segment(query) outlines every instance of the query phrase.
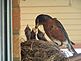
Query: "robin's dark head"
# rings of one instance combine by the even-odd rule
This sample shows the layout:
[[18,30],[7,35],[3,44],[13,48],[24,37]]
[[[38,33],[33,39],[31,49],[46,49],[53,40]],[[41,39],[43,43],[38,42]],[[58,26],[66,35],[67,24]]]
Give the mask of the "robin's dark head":
[[37,16],[35,22],[35,28],[38,28],[39,25],[43,25],[45,22],[51,19],[52,19],[52,17],[48,15],[44,14],[41,14]]

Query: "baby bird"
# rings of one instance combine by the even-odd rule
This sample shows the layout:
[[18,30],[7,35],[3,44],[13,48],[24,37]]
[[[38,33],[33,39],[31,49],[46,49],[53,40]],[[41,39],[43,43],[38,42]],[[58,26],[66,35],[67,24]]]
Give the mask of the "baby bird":
[[25,35],[28,41],[29,40],[31,39],[31,30],[28,25],[27,25],[24,31],[25,33]]
[[31,39],[36,39],[36,31],[34,27],[31,32]]
[[43,32],[38,29],[37,38],[40,40],[48,41],[47,40],[45,37]]

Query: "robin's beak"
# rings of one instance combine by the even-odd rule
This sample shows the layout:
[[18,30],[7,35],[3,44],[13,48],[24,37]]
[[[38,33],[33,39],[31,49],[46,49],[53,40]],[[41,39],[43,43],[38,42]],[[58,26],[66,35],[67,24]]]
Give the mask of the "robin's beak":
[[39,26],[35,26],[35,29],[39,28],[37,27]]
[[35,29],[37,29],[39,25],[40,24],[36,24],[35,27]]

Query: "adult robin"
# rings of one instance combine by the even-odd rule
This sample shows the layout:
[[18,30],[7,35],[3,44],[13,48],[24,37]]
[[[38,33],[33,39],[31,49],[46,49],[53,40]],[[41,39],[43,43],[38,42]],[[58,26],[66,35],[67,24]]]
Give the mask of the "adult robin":
[[63,26],[56,18],[52,18],[51,16],[45,14],[41,14],[37,16],[35,22],[35,28],[37,29],[39,25],[43,25],[44,29],[45,32],[50,39],[54,42],[56,41],[54,40],[58,40],[63,44],[64,41],[66,45],[66,46],[70,52],[74,55],[78,54],[77,53],[73,47],[72,45],[74,44],[69,38],[67,33]]

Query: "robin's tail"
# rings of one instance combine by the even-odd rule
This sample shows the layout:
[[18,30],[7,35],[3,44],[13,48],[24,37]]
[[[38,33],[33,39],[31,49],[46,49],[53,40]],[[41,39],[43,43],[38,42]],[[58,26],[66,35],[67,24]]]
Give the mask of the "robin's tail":
[[70,52],[74,55],[77,55],[77,53],[71,44],[67,44],[67,47]]
[[77,53],[73,47],[74,46],[71,46],[76,44],[74,43],[68,39],[67,42],[68,40],[67,46],[68,50],[74,55],[77,55]]
[[71,44],[74,45],[75,45],[75,43],[71,41]]

